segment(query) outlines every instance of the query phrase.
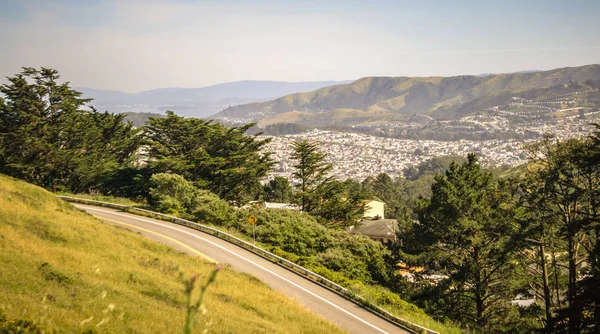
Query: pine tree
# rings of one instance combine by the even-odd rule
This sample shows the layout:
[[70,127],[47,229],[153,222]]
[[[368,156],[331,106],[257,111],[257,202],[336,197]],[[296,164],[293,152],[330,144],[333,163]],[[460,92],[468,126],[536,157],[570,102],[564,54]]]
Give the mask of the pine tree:
[[86,191],[93,189],[101,190],[104,182],[131,162],[139,145],[139,140],[132,125],[123,123],[124,116],[98,112],[87,105],[92,99],[81,98],[81,93],[70,88],[69,83],[57,83],[60,77],[57,71],[45,68],[38,69],[24,68],[23,72],[9,78],[9,83],[2,86],[0,90],[6,98],[0,105],[0,172],[7,174],[50,189],[65,189],[73,192]]
[[[548,138],[530,147],[531,162],[537,167],[536,176],[538,181],[537,186],[531,191],[536,193],[535,209],[539,214],[541,219],[548,221],[557,226],[558,232],[557,236],[564,244],[563,252],[567,255],[566,265],[568,276],[566,292],[566,304],[556,317],[559,322],[567,324],[569,332],[578,333],[586,330],[583,317],[586,307],[590,304],[589,295],[582,294],[582,277],[590,278],[599,277],[593,273],[597,262],[593,257],[598,238],[596,232],[598,221],[598,188],[600,188],[600,162],[597,158],[597,148],[592,137],[585,140],[573,139],[561,142],[556,142]],[[594,289],[590,289],[590,295],[594,294]],[[590,263],[584,265],[586,258]],[[537,184],[532,183],[532,188]]]
[[325,161],[326,157],[324,153],[320,152],[317,143],[310,143],[306,141],[296,142],[292,144],[293,152],[291,158],[298,162],[293,166],[296,169],[292,175],[298,182],[296,186],[296,197],[302,211],[311,212],[317,208],[319,200],[319,192],[323,190],[326,184],[333,179],[328,175],[334,165]]
[[292,158],[297,161],[293,175],[297,181],[295,198],[302,210],[316,217],[321,224],[336,228],[341,228],[357,224],[364,211],[364,206],[361,195],[352,191],[354,185],[334,180],[329,174],[334,165],[325,161],[326,155],[319,151],[318,144],[304,141],[294,143]]
[[505,207],[506,193],[493,179],[491,173],[482,170],[474,154],[470,154],[466,163],[459,165],[452,163],[445,175],[438,175],[432,187],[433,195],[428,199],[422,199],[417,208],[418,219],[419,223],[414,225],[414,236],[408,239],[412,242],[403,249],[408,252],[413,251],[418,255],[417,264],[424,265],[435,272],[446,276],[433,289],[438,305],[446,315],[459,321],[466,327],[483,331],[490,330],[505,318],[510,310],[509,302],[513,295],[513,285],[511,279],[516,268],[513,258],[516,251],[512,244],[512,239],[517,227],[511,219],[510,208]]
[[272,166],[273,162],[269,153],[264,153],[260,150],[268,143],[270,139],[259,139],[255,136],[246,136],[246,131],[255,124],[229,128],[213,122],[194,118],[184,118],[169,111],[166,118],[150,118],[144,130],[144,135],[150,148],[148,154],[151,161],[150,166],[154,173],[164,172],[178,174],[191,181],[199,188],[210,190],[221,198],[238,205],[255,198],[262,190],[260,179],[265,176]]
[[265,200],[271,202],[285,203],[289,203],[292,199],[293,193],[293,189],[288,179],[278,176],[269,181],[267,185],[264,186],[265,194]]

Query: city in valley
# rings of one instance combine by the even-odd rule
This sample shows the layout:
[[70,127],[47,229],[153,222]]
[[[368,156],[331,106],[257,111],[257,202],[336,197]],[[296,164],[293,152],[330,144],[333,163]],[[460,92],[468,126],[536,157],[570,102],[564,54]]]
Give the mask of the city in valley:
[[[333,164],[332,175],[339,179],[351,178],[358,180],[384,173],[394,176],[401,174],[406,167],[415,166],[435,156],[465,156],[472,151],[479,155],[483,164],[489,167],[515,166],[527,163],[526,143],[538,141],[543,134],[551,134],[557,139],[581,138],[592,131],[593,118],[600,112],[585,113],[586,119],[575,116],[564,117],[555,122],[533,121],[525,122],[516,127],[519,132],[528,131],[539,135],[535,138],[522,140],[512,139],[442,141],[386,138],[358,133],[312,130],[304,133],[279,136],[261,136],[261,138],[271,138],[271,142],[265,147],[265,151],[272,152],[273,159],[277,162],[269,177],[282,176],[290,179],[295,161],[291,160],[292,142],[305,140],[318,143],[321,151],[327,155],[327,160]],[[478,121],[476,116],[465,117],[459,121],[463,123],[470,121],[472,131],[497,131],[506,123],[501,112],[496,112],[500,116],[486,117],[487,121]]]

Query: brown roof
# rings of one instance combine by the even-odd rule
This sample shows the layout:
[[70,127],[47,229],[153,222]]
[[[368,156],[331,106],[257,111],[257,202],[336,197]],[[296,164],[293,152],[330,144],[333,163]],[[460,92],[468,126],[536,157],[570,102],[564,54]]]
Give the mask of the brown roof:
[[370,237],[389,237],[393,238],[394,231],[398,231],[398,224],[397,220],[393,219],[380,219],[376,220],[368,219],[364,219],[359,222],[359,225],[351,230],[352,233],[360,233]]

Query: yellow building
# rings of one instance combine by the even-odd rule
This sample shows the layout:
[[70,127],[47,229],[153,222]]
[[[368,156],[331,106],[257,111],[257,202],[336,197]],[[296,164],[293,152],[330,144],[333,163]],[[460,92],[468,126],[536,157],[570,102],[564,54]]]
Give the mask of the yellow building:
[[373,200],[369,200],[365,201],[365,210],[363,216],[363,218],[372,219],[378,218],[379,219],[385,219],[384,214],[384,209],[385,203],[379,201]]

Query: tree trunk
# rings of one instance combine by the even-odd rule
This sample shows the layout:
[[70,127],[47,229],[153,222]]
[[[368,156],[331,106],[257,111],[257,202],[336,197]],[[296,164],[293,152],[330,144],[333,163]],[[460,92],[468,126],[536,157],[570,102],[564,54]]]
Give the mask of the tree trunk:
[[476,313],[476,317],[478,326],[480,330],[484,328],[486,324],[485,323],[483,316],[484,311],[482,285],[482,279],[481,272],[479,268],[479,250],[476,248],[474,251],[474,261],[478,268],[475,274],[475,291]]
[[569,281],[568,286],[567,297],[569,305],[569,309],[568,313],[569,317],[569,333],[579,333],[580,321],[581,314],[580,313],[577,306],[578,305],[577,296],[577,268],[576,257],[575,240],[574,236],[570,235],[568,237],[568,259]]
[[549,286],[547,268],[545,256],[544,242],[543,231],[543,224],[541,228],[542,230],[542,238],[540,244],[539,250],[541,259],[542,275],[543,283],[543,290],[545,302],[546,328],[546,332],[551,333],[553,328],[553,322],[551,304],[551,298],[552,298]]
[[600,228],[597,227],[595,230],[595,238],[596,236],[595,244],[593,249],[593,253],[590,257],[591,259],[590,264],[592,268],[592,276],[594,284],[593,290],[594,298],[593,297],[594,303],[594,324],[596,333],[600,332]]
[[562,304],[560,296],[559,276],[558,271],[558,264],[556,258],[556,254],[553,249],[552,252],[552,262],[554,277],[555,288],[556,294],[556,299],[557,303],[556,308],[561,309],[562,308]]

